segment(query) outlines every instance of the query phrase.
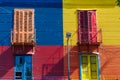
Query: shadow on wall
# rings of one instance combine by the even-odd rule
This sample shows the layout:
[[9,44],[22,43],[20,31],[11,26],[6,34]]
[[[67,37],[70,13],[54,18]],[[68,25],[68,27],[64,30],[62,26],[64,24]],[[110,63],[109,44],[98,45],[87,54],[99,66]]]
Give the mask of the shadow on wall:
[[[37,75],[42,77],[38,77],[33,75],[33,77],[35,77],[34,80],[42,79],[43,80],[63,80],[67,79],[68,74],[68,70],[67,67],[68,69],[67,58],[68,60],[67,54],[66,47],[65,47],[59,46],[61,47],[57,47],[55,50],[52,48],[46,52],[44,52],[45,53],[45,57],[44,56],[43,55],[43,59],[37,59],[39,58],[35,59],[38,60],[38,63],[36,63],[37,61],[33,63],[33,68],[37,67],[41,67],[41,72],[41,73],[38,72],[40,72],[38,69],[38,71],[36,70],[35,72],[39,73],[39,74]],[[11,51],[11,47],[9,47],[1,46],[0,49],[0,80],[7,78],[7,79],[12,80],[13,80],[14,72],[14,62],[13,58],[14,59],[13,55]],[[71,65],[70,63],[71,70],[70,75],[71,73],[71,78],[74,79],[78,79],[80,78],[79,73],[80,72],[79,67],[80,63],[79,65],[79,56],[80,54],[78,52],[78,47],[76,46],[72,47],[71,46],[70,53],[70,59]],[[40,60],[43,60],[44,62],[41,64]],[[48,53],[47,52],[49,52],[51,53],[51,51],[53,52],[49,55]],[[46,54],[49,56],[47,58],[46,56]],[[63,51],[64,53],[66,55],[63,55]],[[42,58],[42,56],[40,56],[38,57]],[[32,70],[34,71],[34,69]],[[45,58],[46,57],[46,60]],[[38,65],[35,65],[36,64]]]
[[9,36],[8,38],[9,34],[5,36],[0,40],[0,80],[6,79],[13,80],[14,78],[13,79],[14,73],[14,68],[13,70],[14,64],[14,57],[11,50],[11,46],[4,46],[7,44],[5,43],[10,44],[6,42],[10,42],[10,38]]
[[[68,73],[68,65],[67,60],[68,62],[68,57],[66,49],[66,47],[63,47],[64,51],[63,51],[65,55],[62,57],[60,57],[60,54],[62,54],[61,51],[62,48],[61,47],[57,49],[45,62],[49,64],[43,64],[42,67],[42,80],[63,80],[67,79]],[[70,63],[71,72],[70,70],[71,79],[80,79],[80,74],[79,74],[80,72],[80,68],[79,70],[80,64],[79,57],[80,53],[78,51],[78,47],[76,46],[72,47],[71,46],[70,53],[70,61],[71,65]],[[59,53],[59,57],[56,57],[56,55],[58,55]],[[94,47],[93,50],[94,52]]]
[[63,51],[63,47],[59,47],[50,55],[49,56],[45,62],[48,64],[44,64],[43,62],[42,69],[42,80],[60,80],[64,79],[64,64]]
[[11,47],[5,46],[1,46],[0,49],[0,80],[6,79],[13,80],[14,78],[13,79],[14,73],[14,68],[13,70],[14,64],[14,60],[12,59],[14,59],[13,55],[11,51]]

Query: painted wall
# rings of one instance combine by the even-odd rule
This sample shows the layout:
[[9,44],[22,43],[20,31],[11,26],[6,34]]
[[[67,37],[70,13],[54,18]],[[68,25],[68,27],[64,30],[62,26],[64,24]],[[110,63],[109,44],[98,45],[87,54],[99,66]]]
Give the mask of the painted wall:
[[[115,7],[116,1],[114,0],[109,0],[111,1],[103,0],[78,0],[62,0],[36,0],[36,2],[33,0],[26,0],[25,2],[22,0],[0,0],[0,53],[0,80],[2,80],[6,78],[10,80],[10,79],[13,80],[14,66],[14,57],[11,51],[10,42],[10,32],[13,26],[13,13],[14,8],[34,8],[35,10],[35,21],[36,35],[37,41],[36,52],[33,56],[33,78],[36,80],[41,79],[53,80],[53,78],[57,80],[67,79],[68,74],[67,71],[67,62],[68,56],[67,58],[66,41],[66,32],[71,32],[72,34],[70,41],[70,59],[71,65],[70,63],[71,71],[71,79],[73,80],[78,79],[76,80],[80,79],[79,72],[80,72],[79,67],[80,67],[79,58],[80,53],[79,55],[77,44],[77,30],[78,26],[77,21],[77,10],[96,10],[97,16],[97,24],[98,28],[102,28],[103,33],[103,41],[102,45],[99,50],[100,56],[101,71],[102,79],[108,79],[108,76],[113,76],[112,79],[119,79],[118,76],[120,75],[119,66],[119,54],[120,46],[119,48],[120,42],[120,27],[119,29],[120,23],[120,8],[116,6]],[[96,51],[96,49],[92,48],[91,51]],[[115,54],[112,53],[117,53]]]
[[[120,23],[120,7],[116,6],[116,1],[114,0],[109,0],[111,1],[105,0],[69,0],[63,0],[63,27],[64,41],[64,45],[65,47],[67,43],[66,36],[66,32],[71,32],[72,34],[71,38],[70,39],[70,49],[71,73],[71,79],[80,79],[80,76],[79,71],[80,73],[79,64],[80,64],[79,59],[79,49],[77,46],[77,31],[78,27],[77,16],[77,10],[96,10],[97,25],[98,29],[102,28],[102,43],[100,47],[99,48],[100,66],[100,70],[101,78],[102,80],[119,79],[120,79],[119,63],[120,41],[120,27],[119,29]],[[96,52],[97,50],[96,48],[92,47],[90,49],[91,52]],[[65,72],[65,74],[67,74],[67,65],[64,64]],[[85,50],[87,48],[85,47],[81,47],[81,50]],[[67,58],[65,58],[64,61],[64,63],[66,62],[67,64]],[[65,51],[67,52],[66,48]],[[65,53],[66,55],[68,54],[66,53]]]
[[[71,43],[71,45],[76,45],[77,41],[77,32],[76,34],[78,26],[77,19],[77,10],[96,10],[97,26],[99,28],[97,29],[102,28],[103,34],[103,41],[102,45],[120,45],[120,27],[119,29],[120,23],[119,24],[120,20],[120,8],[113,5],[115,5],[115,0],[107,1],[104,0],[103,2],[99,0],[93,1],[92,1],[89,3],[87,3],[87,1],[85,6],[83,5],[82,4],[82,0],[77,1],[79,0],[74,1],[66,0],[68,1],[64,1],[63,6],[63,18],[64,34],[64,46],[66,43],[65,32],[72,32]],[[100,5],[96,6],[97,3],[98,5],[98,3],[103,5]],[[67,5],[70,3],[72,5]],[[81,5],[76,5],[77,3]],[[85,4],[85,2],[83,2],[84,4]],[[89,1],[91,0],[86,0]],[[104,7],[102,6],[105,5]],[[100,2],[102,3],[99,3]]]
[[[34,16],[35,14],[34,21],[35,19],[34,23],[36,31],[36,40],[37,45],[35,49],[36,52],[35,53],[33,56],[33,78],[34,80],[51,79],[62,79],[64,74],[63,68],[64,70],[63,63],[63,25],[62,18],[63,20],[62,13],[62,1],[60,0],[46,0],[48,1],[43,0],[39,0],[36,2],[33,0],[25,0],[27,1],[21,0],[6,0],[2,1],[0,0],[0,40],[0,80],[6,79],[13,80],[14,74],[14,55],[12,54],[10,40],[10,32],[13,26],[14,12],[14,8],[31,8],[35,10]],[[4,70],[3,68],[4,66]],[[12,60],[9,60],[10,59]]]

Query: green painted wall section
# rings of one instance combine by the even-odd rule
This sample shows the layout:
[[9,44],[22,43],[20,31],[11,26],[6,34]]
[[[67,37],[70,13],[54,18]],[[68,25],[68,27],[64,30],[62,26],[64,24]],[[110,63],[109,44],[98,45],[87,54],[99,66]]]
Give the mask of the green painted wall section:
[[[76,45],[77,41],[77,30],[78,26],[77,19],[77,10],[96,10],[97,26],[97,27],[102,29],[102,39],[103,37],[102,42],[103,40],[102,45],[120,45],[120,7],[116,6],[116,0],[78,0],[80,1],[76,0],[63,0],[64,4],[63,2],[63,22],[64,30],[63,28],[64,32],[64,45],[66,45],[66,32],[71,32],[72,34],[72,36],[70,40],[70,45]],[[101,5],[96,5],[98,4],[103,4]]]

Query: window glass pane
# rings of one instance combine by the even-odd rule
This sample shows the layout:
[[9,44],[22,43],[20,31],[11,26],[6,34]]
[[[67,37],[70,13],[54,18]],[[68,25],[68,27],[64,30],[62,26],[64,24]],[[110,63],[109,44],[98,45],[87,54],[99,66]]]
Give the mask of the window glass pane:
[[87,54],[89,55],[83,55],[81,56],[82,70],[81,69],[82,73],[81,76],[82,74],[82,79],[85,80],[98,80],[98,59],[96,55],[91,55]]
[[90,56],[90,62],[91,74],[91,79],[97,79],[97,63],[96,56]]
[[82,77],[86,79],[89,79],[89,75],[88,64],[88,57],[86,56],[82,56]]

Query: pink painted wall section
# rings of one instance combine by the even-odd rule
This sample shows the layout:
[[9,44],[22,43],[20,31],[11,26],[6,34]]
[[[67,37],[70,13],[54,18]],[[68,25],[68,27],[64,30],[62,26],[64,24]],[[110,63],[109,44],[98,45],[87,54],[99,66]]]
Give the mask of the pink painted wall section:
[[33,76],[34,80],[55,80],[53,79],[58,80],[62,80],[64,75],[64,67],[63,63],[64,65],[63,60],[64,62],[63,53],[63,46],[37,46],[35,52],[35,54],[33,56]]
[[[32,61],[33,59],[32,66],[33,66],[32,69],[33,79],[36,80],[64,80],[64,67],[63,63],[64,65],[63,60],[64,62],[63,53],[63,46],[38,46],[34,49],[37,49],[35,50],[35,54],[33,54]],[[12,53],[12,48],[9,46],[1,46],[0,49],[0,80],[13,80],[14,76],[14,55]]]
[[25,55],[30,54],[34,54],[35,50],[34,51],[34,46],[26,45],[27,46],[23,45],[25,46],[21,45],[15,45],[17,46],[13,46],[12,49],[12,53],[15,55],[23,55],[21,54]]
[[13,80],[14,74],[14,60],[13,62],[14,59],[13,54],[11,52],[11,47],[9,46],[0,46],[0,80],[4,80],[2,79],[9,80]]

